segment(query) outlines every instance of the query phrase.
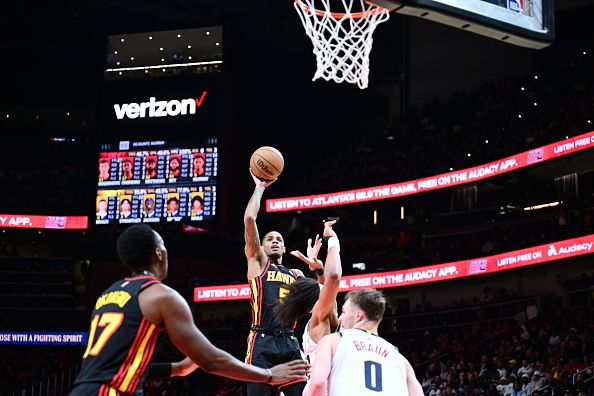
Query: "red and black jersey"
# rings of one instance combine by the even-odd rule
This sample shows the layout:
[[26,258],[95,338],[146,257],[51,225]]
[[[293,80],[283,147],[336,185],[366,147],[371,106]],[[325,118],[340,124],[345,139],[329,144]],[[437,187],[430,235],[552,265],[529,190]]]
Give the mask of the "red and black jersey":
[[264,328],[272,329],[285,327],[277,323],[273,314],[272,309],[274,305],[279,299],[287,293],[286,286],[294,282],[296,279],[292,272],[284,266],[274,264],[268,261],[262,274],[249,280],[251,293],[252,321],[252,325]]
[[82,389],[89,389],[88,384],[98,384],[98,396],[142,394],[142,386],[148,374],[147,369],[158,347],[159,334],[163,331],[162,327],[149,322],[143,317],[138,300],[138,295],[149,286],[161,282],[152,276],[138,276],[117,281],[104,291],[98,299],[92,313],[87,347],[83,357],[81,370],[75,381],[71,395],[87,394]]

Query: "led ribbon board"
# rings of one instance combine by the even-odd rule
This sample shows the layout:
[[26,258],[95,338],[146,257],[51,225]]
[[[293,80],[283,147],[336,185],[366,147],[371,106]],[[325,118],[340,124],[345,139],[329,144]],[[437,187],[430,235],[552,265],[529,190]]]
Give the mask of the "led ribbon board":
[[512,171],[530,166],[594,147],[594,130],[581,135],[527,151],[502,159],[478,166],[410,181],[332,193],[272,199],[266,199],[266,212],[277,212],[303,210],[321,208],[388,199],[456,186],[490,178]]
[[41,229],[76,229],[83,230],[88,228],[88,216],[50,216],[36,215],[14,214],[0,214],[0,228],[18,228]]
[[[344,292],[364,288],[390,288],[455,279],[459,279],[477,275],[491,274],[501,271],[515,269],[592,253],[594,244],[594,234],[575,238],[485,257],[396,271],[345,276],[341,278],[339,291]],[[250,295],[249,287],[246,283],[237,285],[228,285],[204,287],[195,287],[194,292],[194,302],[201,302],[249,299]]]

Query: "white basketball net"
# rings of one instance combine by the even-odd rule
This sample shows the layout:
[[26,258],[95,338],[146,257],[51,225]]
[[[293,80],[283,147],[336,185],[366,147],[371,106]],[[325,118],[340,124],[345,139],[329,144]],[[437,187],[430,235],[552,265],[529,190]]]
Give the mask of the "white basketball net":
[[[333,13],[330,9],[330,0],[294,0],[294,5],[298,12],[303,25],[313,44],[313,51],[316,56],[317,70],[312,80],[322,78],[328,81],[332,80],[338,83],[346,82],[356,84],[362,89],[368,88],[369,57],[373,42],[373,34],[376,27],[389,18],[389,10],[372,4],[368,4],[362,0],[341,0],[345,13]],[[353,12],[353,3],[360,5],[358,12]],[[323,6],[317,9],[314,5],[316,1]]]

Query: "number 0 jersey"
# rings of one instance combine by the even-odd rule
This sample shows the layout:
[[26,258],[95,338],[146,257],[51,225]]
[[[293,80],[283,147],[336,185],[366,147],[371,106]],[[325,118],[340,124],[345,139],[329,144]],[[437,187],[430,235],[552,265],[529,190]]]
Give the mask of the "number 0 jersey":
[[98,395],[142,395],[142,386],[148,374],[147,369],[158,347],[158,338],[163,328],[147,321],[143,316],[138,301],[138,295],[149,286],[161,282],[152,276],[138,276],[117,281],[102,293],[96,302],[92,314],[87,347],[83,357],[81,370],[75,381],[71,395],[86,394],[82,390],[85,386],[80,387],[80,394],[77,390],[77,385],[92,384],[99,384]]
[[360,395],[396,395],[400,396],[408,394],[407,381],[407,371],[404,358],[393,345],[377,335],[360,329],[347,329],[340,332],[342,336],[332,359],[332,366],[329,378],[328,396]]

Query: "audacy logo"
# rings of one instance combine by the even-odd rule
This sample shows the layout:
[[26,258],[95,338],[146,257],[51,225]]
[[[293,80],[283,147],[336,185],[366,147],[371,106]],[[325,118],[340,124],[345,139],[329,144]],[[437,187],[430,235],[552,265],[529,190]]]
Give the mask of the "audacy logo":
[[550,245],[547,253],[549,257],[550,256],[555,256],[557,255],[557,251],[554,246],[555,245]]
[[583,251],[591,251],[593,246],[593,242],[589,242],[585,243],[577,244],[565,247],[561,247],[557,250],[553,245],[550,245],[548,252],[547,251],[548,256],[556,256],[556,255],[572,253]]
[[155,97],[151,97],[148,102],[134,103],[114,104],[114,109],[117,119],[121,120],[125,117],[132,119],[149,117],[150,118],[157,117],[174,116],[190,114],[195,114],[197,107],[201,106],[208,92],[204,90],[199,98],[191,98],[179,100],[161,101],[157,101]]

